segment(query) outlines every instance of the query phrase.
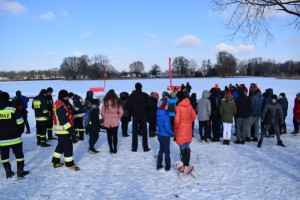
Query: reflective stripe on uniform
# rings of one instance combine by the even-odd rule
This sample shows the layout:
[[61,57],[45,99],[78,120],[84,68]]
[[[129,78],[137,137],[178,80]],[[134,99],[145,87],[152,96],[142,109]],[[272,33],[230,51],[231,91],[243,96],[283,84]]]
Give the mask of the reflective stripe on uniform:
[[36,119],[35,117],[36,121],[47,121],[49,119],[46,117],[36,117]]
[[0,146],[7,146],[17,144],[22,143],[22,141],[21,137],[17,138],[8,140],[0,140]]
[[66,162],[72,162],[74,160],[73,157],[65,157],[64,160]]
[[21,162],[25,160],[24,158],[20,158],[15,160],[18,162]]
[[84,117],[85,113],[78,113],[80,114],[76,114],[75,113],[74,118],[80,118]]
[[69,122],[64,125],[63,126],[64,129],[67,129],[71,127],[71,124]]
[[23,117],[18,118],[20,119],[16,119],[18,125],[19,125],[23,123],[24,123],[24,121]]
[[55,152],[54,151],[53,157],[55,158],[59,158],[59,160],[62,156],[62,154]]
[[9,162],[9,159],[5,159],[7,160],[1,160],[2,163],[6,163]]

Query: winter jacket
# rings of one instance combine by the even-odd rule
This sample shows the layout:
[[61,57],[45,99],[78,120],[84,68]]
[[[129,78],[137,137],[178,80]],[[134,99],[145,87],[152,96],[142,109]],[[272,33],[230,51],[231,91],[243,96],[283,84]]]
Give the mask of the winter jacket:
[[150,96],[149,99],[149,104],[148,102],[149,107],[148,116],[147,114],[147,119],[148,123],[152,123],[155,124],[156,122],[156,118],[157,104],[158,100],[154,97]]
[[233,100],[233,96],[231,95],[225,95],[225,96],[221,103],[219,110],[219,112],[221,116],[221,121],[224,123],[233,123],[233,118],[237,112],[235,102]]
[[257,90],[251,97],[251,107],[250,116],[253,117],[260,117],[262,112],[262,96],[261,91]]
[[32,108],[34,109],[35,113],[35,117],[36,121],[46,121],[50,118],[50,114],[48,101],[46,97],[42,94],[40,93],[38,96],[34,97],[33,101],[32,102]]
[[176,114],[174,118],[174,135],[176,139],[176,143],[179,145],[182,145],[186,143],[190,143],[192,140],[192,123],[197,117],[195,112],[190,103],[190,101],[187,97],[180,102],[179,103],[176,108]]
[[212,88],[210,92],[211,94],[210,98],[209,99],[211,103],[211,116],[215,118],[218,118],[219,116],[219,109],[221,102],[221,98],[220,98],[218,93],[219,93],[218,89],[216,88]]
[[240,94],[240,95],[235,101],[237,112],[235,116],[235,117],[240,118],[246,118],[250,117],[251,106],[251,102],[250,97],[246,96],[243,92],[241,93]]
[[72,107],[69,101],[59,97],[57,101],[56,100],[54,104],[53,115],[53,121],[55,134],[61,135],[72,134],[72,132],[75,130],[72,130],[74,125],[74,118],[72,112]]
[[148,102],[149,104],[149,95],[144,92],[141,91],[141,90],[137,90],[131,94],[129,98],[129,100],[127,106],[128,109],[132,116],[133,115],[138,115],[142,114],[143,115],[147,115],[149,107]]
[[28,108],[28,104],[29,100],[26,96],[20,95],[22,96],[18,96],[14,97],[14,99],[18,99],[17,98],[21,100],[22,104],[22,109],[26,110]]
[[267,90],[266,88],[264,95],[263,93],[263,98],[262,103],[263,101],[262,106],[262,110],[264,110],[265,105],[271,103],[271,97],[273,94],[273,90],[272,88],[268,88]]
[[21,143],[22,142],[21,135],[23,133],[24,129],[24,122],[22,117],[21,116],[21,112],[18,111],[13,103],[9,101],[1,100],[0,103],[0,147],[3,146],[8,146]]
[[172,130],[171,122],[168,113],[168,111],[160,109],[158,109],[156,113],[156,123],[158,130],[157,134],[163,136],[171,136],[175,133]]
[[[169,104],[174,104],[175,106],[175,110],[176,108],[177,99],[175,98],[169,98],[167,101],[167,106],[171,105]],[[175,112],[171,112],[169,111],[168,113],[170,117],[174,117],[175,116]]]
[[198,121],[204,121],[209,120],[209,118],[211,114],[211,103],[209,99],[210,95],[210,92],[206,90],[205,89],[202,93],[202,97],[197,103],[197,107]]
[[121,105],[120,106],[112,107],[112,103],[109,99],[108,104],[108,108],[105,108],[105,102],[102,104],[101,109],[101,117],[102,117],[104,121],[103,122],[103,126],[107,128],[111,128],[119,126],[119,122],[124,113],[123,109]]
[[287,116],[288,106],[288,101],[286,97],[280,97],[278,100],[278,102],[281,106],[282,107],[283,115],[285,118]]
[[85,114],[85,103],[81,97],[79,95],[75,94],[73,97],[73,112],[74,118],[82,118]]
[[97,108],[91,108],[92,110],[90,112],[90,119],[89,134],[91,135],[95,135],[99,133],[100,131],[100,121],[99,114],[100,112],[99,107],[95,107]]
[[299,101],[297,97],[296,97],[294,102],[294,106],[293,111],[295,121],[296,120],[300,120],[300,99]]
[[283,114],[282,109],[279,103],[276,102],[274,105],[274,103],[270,103],[266,104],[262,114],[261,121],[262,119],[263,123],[272,124],[279,124],[277,123],[283,124]]

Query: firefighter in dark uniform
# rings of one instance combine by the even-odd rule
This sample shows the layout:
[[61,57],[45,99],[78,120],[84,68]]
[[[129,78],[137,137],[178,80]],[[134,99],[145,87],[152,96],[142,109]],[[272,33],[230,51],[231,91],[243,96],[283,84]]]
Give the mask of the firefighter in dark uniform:
[[44,89],[42,89],[39,94],[38,96],[34,97],[33,101],[32,102],[32,108],[34,109],[35,113],[36,125],[37,143],[38,147],[39,145],[42,147],[48,147],[52,145],[46,143],[46,134],[48,125],[49,115],[49,108],[47,102],[46,94],[46,90]]
[[11,148],[16,157],[17,167],[17,175],[19,179],[29,174],[29,171],[24,171],[24,156],[22,148],[22,140],[21,135],[24,130],[24,121],[22,117],[22,113],[18,111],[13,103],[9,101],[9,94],[3,91],[0,95],[0,143],[1,161],[6,172],[6,178],[10,178],[15,174],[11,169],[11,165],[9,161],[9,153]]
[[58,100],[54,102],[53,113],[53,117],[54,129],[55,133],[58,137],[58,144],[53,155],[52,161],[54,169],[55,168],[61,167],[65,164],[60,162],[63,154],[64,154],[64,159],[66,167],[76,171],[80,169],[74,164],[73,153],[73,144],[71,143],[76,143],[78,139],[76,133],[74,129],[74,118],[73,118],[71,105],[69,102],[68,92],[65,90],[61,90],[58,95]]
[[54,138],[52,134],[53,134],[53,119],[52,121],[53,115],[53,102],[54,104],[52,96],[53,90],[50,86],[49,88],[48,86],[47,91],[46,97],[48,101],[47,104],[48,102],[49,117],[47,129],[48,136],[48,140],[57,140],[57,138]]
[[71,92],[70,91],[69,95],[68,95],[71,100],[73,100],[73,105],[72,110],[73,108],[74,122],[74,128],[76,133],[79,133],[79,140],[84,140],[84,131],[83,122],[83,118],[85,114],[85,103],[83,99],[78,95]]

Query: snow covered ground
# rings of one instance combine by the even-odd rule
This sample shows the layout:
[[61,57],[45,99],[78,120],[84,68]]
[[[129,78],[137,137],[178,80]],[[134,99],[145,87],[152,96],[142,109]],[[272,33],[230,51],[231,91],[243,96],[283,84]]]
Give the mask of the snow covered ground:
[[[91,154],[87,152],[88,146],[88,136],[85,136],[85,140],[74,145],[74,156],[75,162],[82,170],[75,172],[70,170],[65,167],[56,169],[52,167],[51,160],[57,141],[50,141],[51,147],[46,148],[36,147],[35,124],[33,109],[29,109],[29,121],[32,133],[23,135],[23,145],[26,167],[31,173],[23,179],[19,180],[15,177],[6,180],[2,164],[0,168],[0,192],[1,200],[20,199],[70,199],[75,200],[79,199],[96,200],[109,199],[150,200],[173,199],[234,199],[238,200],[243,199],[284,199],[293,200],[300,199],[300,137],[288,134],[282,136],[282,140],[287,147],[283,148],[276,145],[276,139],[266,138],[260,150],[253,141],[241,146],[233,143],[229,146],[218,143],[212,143],[204,144],[199,142],[198,123],[195,123],[195,137],[191,145],[191,164],[195,165],[198,169],[200,177],[194,180],[191,175],[178,180],[178,173],[174,163],[179,159],[179,149],[177,143],[171,142],[172,169],[168,172],[156,170],[156,158],[159,146],[156,138],[149,138],[149,145],[152,151],[144,153],[141,144],[140,137],[138,153],[131,152],[131,137],[123,138],[119,127],[119,146],[117,154],[110,155],[105,133],[101,132],[100,137],[95,147],[100,150],[100,154]],[[257,83],[263,91],[268,88],[273,88],[275,94],[285,92],[289,101],[289,109],[286,121],[289,134],[293,130],[292,117],[292,110],[295,96],[299,91],[299,80],[282,80],[271,78],[208,78],[206,79],[173,79],[173,85],[180,85],[189,81],[192,87],[192,92],[196,93],[199,100],[204,89],[210,89],[217,82],[222,89],[227,84],[244,83],[247,87],[252,83]],[[20,89],[25,96],[36,96],[41,89],[51,86],[54,90],[55,100],[60,89],[66,89],[78,94],[84,98],[87,90],[91,87],[103,87],[103,81],[26,81],[24,82],[0,82],[0,90],[9,92],[12,97]],[[118,93],[125,91],[132,92],[135,82],[142,82],[144,92],[158,91],[160,95],[169,83],[168,79],[146,80],[108,80],[106,91],[113,88]],[[17,169],[15,159],[11,152],[11,161],[13,170]],[[105,93],[99,93],[95,95],[102,95]],[[131,133],[131,125],[128,132]],[[236,138],[232,137],[232,141]]]

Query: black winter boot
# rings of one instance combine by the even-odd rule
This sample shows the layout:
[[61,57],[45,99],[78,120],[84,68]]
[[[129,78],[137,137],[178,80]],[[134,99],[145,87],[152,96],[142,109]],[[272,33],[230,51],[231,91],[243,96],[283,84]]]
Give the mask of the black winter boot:
[[3,165],[3,166],[6,172],[6,176],[7,180],[8,178],[12,178],[14,176],[14,172],[11,170],[11,166],[10,163],[6,163],[4,164]]
[[169,159],[170,160],[165,160],[166,167],[165,168],[166,171],[169,171],[171,167],[171,160]]
[[186,155],[186,149],[180,149],[181,155],[181,160],[185,166],[187,156]]
[[285,147],[285,145],[281,142],[283,141],[278,141],[277,144],[279,146]]
[[260,140],[257,145],[258,148],[262,148],[261,147],[262,142]]
[[190,160],[190,152],[191,152],[190,148],[186,148],[188,149],[185,149],[186,155],[186,162],[184,164],[185,166],[189,166]]
[[17,174],[18,178],[22,178],[30,173],[28,172],[30,171],[24,171],[24,163],[20,162],[18,162],[17,165]]
[[161,170],[159,169],[163,168],[162,163],[163,158],[162,157],[158,157],[157,160],[157,170]]

